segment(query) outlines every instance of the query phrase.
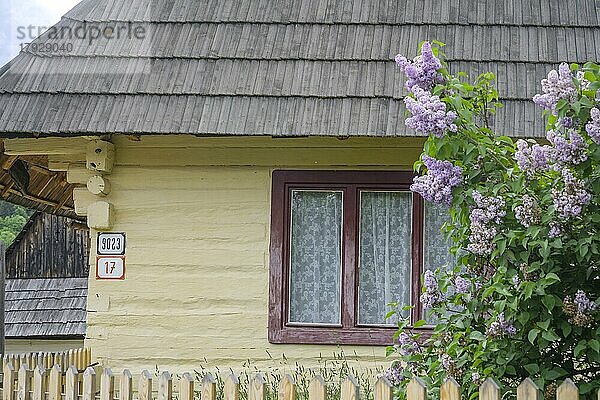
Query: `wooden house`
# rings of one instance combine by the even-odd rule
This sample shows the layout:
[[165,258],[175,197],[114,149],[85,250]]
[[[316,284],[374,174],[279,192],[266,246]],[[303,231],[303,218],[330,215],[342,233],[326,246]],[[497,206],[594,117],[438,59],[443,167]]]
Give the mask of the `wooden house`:
[[[128,1],[84,0],[61,20],[55,30],[43,35],[0,71],[0,134],[4,139],[5,165],[14,160],[43,159],[42,171],[59,171],[73,202],[56,194],[38,193],[47,202],[86,218],[92,234],[86,341],[100,361],[111,366],[193,368],[201,362],[235,367],[250,359],[258,366],[285,355],[290,362],[313,363],[318,355],[329,355],[342,349],[366,361],[381,361],[395,328],[384,320],[389,300],[414,305],[413,320],[421,317],[419,273],[444,263],[447,251],[438,228],[445,212],[429,207],[407,189],[424,140],[404,126],[404,81],[393,60],[396,53],[415,56],[418,43],[426,39],[442,40],[451,71],[494,72],[503,106],[493,121],[496,132],[517,137],[544,137],[544,122],[531,100],[548,71],[561,62],[597,61],[600,38],[600,15],[593,0],[565,3],[560,1],[430,0],[387,1],[373,0],[222,0],[132,0]],[[126,233],[124,280],[96,280],[96,236],[100,232]],[[104,34],[86,40],[53,33],[77,29],[99,28]]]
[[32,215],[6,252],[5,317],[5,353],[46,352],[56,352],[83,347],[86,327],[86,307],[89,264],[89,229],[79,221],[63,216],[44,213],[38,211]]

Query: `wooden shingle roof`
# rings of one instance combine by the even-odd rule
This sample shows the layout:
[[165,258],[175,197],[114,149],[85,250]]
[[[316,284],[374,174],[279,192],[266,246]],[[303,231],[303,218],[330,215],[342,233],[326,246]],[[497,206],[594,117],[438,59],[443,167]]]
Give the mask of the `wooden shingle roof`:
[[12,279],[6,280],[5,291],[5,331],[6,337],[15,338],[83,337],[85,335],[86,317],[87,278],[63,278],[61,279]]
[[64,32],[80,27],[140,28],[144,39],[118,38],[90,40],[46,33],[0,71],[0,132],[1,136],[129,134],[393,136],[415,135],[404,124],[404,79],[392,60],[397,53],[414,56],[419,42],[426,39],[442,40],[451,71],[465,70],[473,77],[486,70],[496,73],[499,93],[505,105],[495,118],[496,131],[513,136],[543,137],[544,120],[530,99],[539,89],[539,81],[560,62],[582,62],[600,59],[600,3],[596,0],[565,1],[561,0],[404,0],[85,0],[68,13],[55,28]]

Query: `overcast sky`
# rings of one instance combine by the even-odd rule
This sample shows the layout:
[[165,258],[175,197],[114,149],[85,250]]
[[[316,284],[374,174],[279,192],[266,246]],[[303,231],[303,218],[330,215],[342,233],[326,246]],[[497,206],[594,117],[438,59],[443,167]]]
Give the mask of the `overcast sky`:
[[38,29],[46,27],[50,27],[57,23],[63,15],[77,4],[80,0],[0,0],[0,66],[9,61],[17,55],[20,50],[21,43],[30,41],[30,37],[21,38],[23,32],[28,32],[28,27],[31,26],[35,28],[31,30],[37,35]]

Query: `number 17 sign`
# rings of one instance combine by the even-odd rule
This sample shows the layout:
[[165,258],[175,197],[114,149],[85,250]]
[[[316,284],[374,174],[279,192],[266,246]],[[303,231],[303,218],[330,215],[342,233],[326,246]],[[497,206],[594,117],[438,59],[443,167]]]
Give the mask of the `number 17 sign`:
[[121,280],[125,279],[125,256],[97,256],[96,263],[96,275],[97,279],[108,280]]

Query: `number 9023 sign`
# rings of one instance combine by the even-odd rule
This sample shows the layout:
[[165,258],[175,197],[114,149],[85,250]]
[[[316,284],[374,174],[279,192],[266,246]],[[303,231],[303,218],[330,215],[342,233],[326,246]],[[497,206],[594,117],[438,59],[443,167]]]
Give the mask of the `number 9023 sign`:
[[96,275],[97,279],[108,280],[121,280],[125,279],[125,256],[97,256],[96,265]]
[[98,233],[97,250],[97,255],[125,255],[125,233]]

